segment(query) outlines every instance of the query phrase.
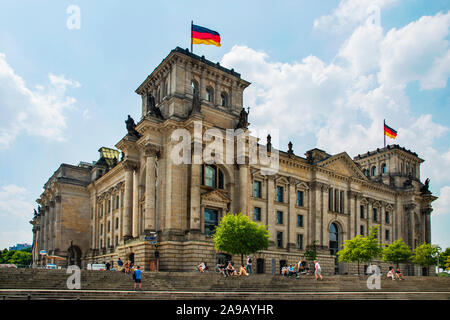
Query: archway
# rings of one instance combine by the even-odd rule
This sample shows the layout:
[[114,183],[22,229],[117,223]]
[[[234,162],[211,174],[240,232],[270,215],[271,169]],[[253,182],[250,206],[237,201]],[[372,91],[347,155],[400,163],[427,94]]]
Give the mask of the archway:
[[[331,223],[329,229],[329,246],[330,254],[334,256],[336,256],[339,249],[340,245],[339,241],[340,237],[338,225],[335,223]],[[337,256],[335,259],[335,274],[339,274],[339,264]]]

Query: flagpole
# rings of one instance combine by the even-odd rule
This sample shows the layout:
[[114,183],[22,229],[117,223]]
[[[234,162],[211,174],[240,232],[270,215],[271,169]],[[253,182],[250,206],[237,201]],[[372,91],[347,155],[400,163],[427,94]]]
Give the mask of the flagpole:
[[191,53],[193,53],[193,41],[192,37],[193,25],[193,20],[191,20]]
[[386,147],[386,141],[385,126],[385,120],[384,118],[383,125],[383,129],[384,143],[384,147]]

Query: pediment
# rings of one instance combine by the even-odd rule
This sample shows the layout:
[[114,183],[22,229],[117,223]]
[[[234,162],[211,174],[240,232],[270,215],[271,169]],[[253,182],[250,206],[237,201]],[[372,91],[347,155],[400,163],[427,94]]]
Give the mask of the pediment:
[[214,190],[210,191],[201,195],[201,199],[203,202],[218,203],[226,203],[226,204],[230,203],[230,199],[224,193],[217,190]]
[[316,164],[325,168],[335,172],[338,174],[346,176],[360,179],[367,180],[367,178],[361,170],[348,155],[346,152],[338,154]]

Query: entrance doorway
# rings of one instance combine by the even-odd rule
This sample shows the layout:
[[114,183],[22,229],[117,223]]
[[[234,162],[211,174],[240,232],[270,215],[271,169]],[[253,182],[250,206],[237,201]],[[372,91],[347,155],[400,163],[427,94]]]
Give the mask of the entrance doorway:
[[[332,223],[329,228],[329,244],[330,254],[336,256],[336,255],[339,250],[339,231],[338,226],[334,223]],[[337,256],[335,259],[335,274],[339,274],[339,264]]]
[[134,253],[130,253],[128,257],[129,262],[130,261],[132,267],[134,264]]
[[265,263],[264,259],[260,258],[259,257],[256,261],[256,272],[257,274],[261,274],[265,273],[265,266],[264,268],[265,264]]

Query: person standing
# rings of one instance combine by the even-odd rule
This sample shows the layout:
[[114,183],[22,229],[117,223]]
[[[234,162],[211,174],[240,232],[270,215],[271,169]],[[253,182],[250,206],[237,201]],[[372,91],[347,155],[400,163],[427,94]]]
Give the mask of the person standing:
[[321,269],[320,265],[317,260],[314,260],[315,268],[315,280],[318,280],[319,277],[322,281],[323,279],[323,278],[321,274]]
[[139,290],[142,290],[142,273],[144,273],[140,270],[140,266],[136,266],[138,267],[134,270],[134,277],[133,275],[134,281],[134,290],[136,290],[137,285],[139,282]]
[[249,275],[250,274],[252,273],[252,260],[250,256],[247,257],[247,261],[246,270]]
[[123,262],[120,258],[119,256],[117,263],[118,265],[118,271],[122,271],[123,263]]

